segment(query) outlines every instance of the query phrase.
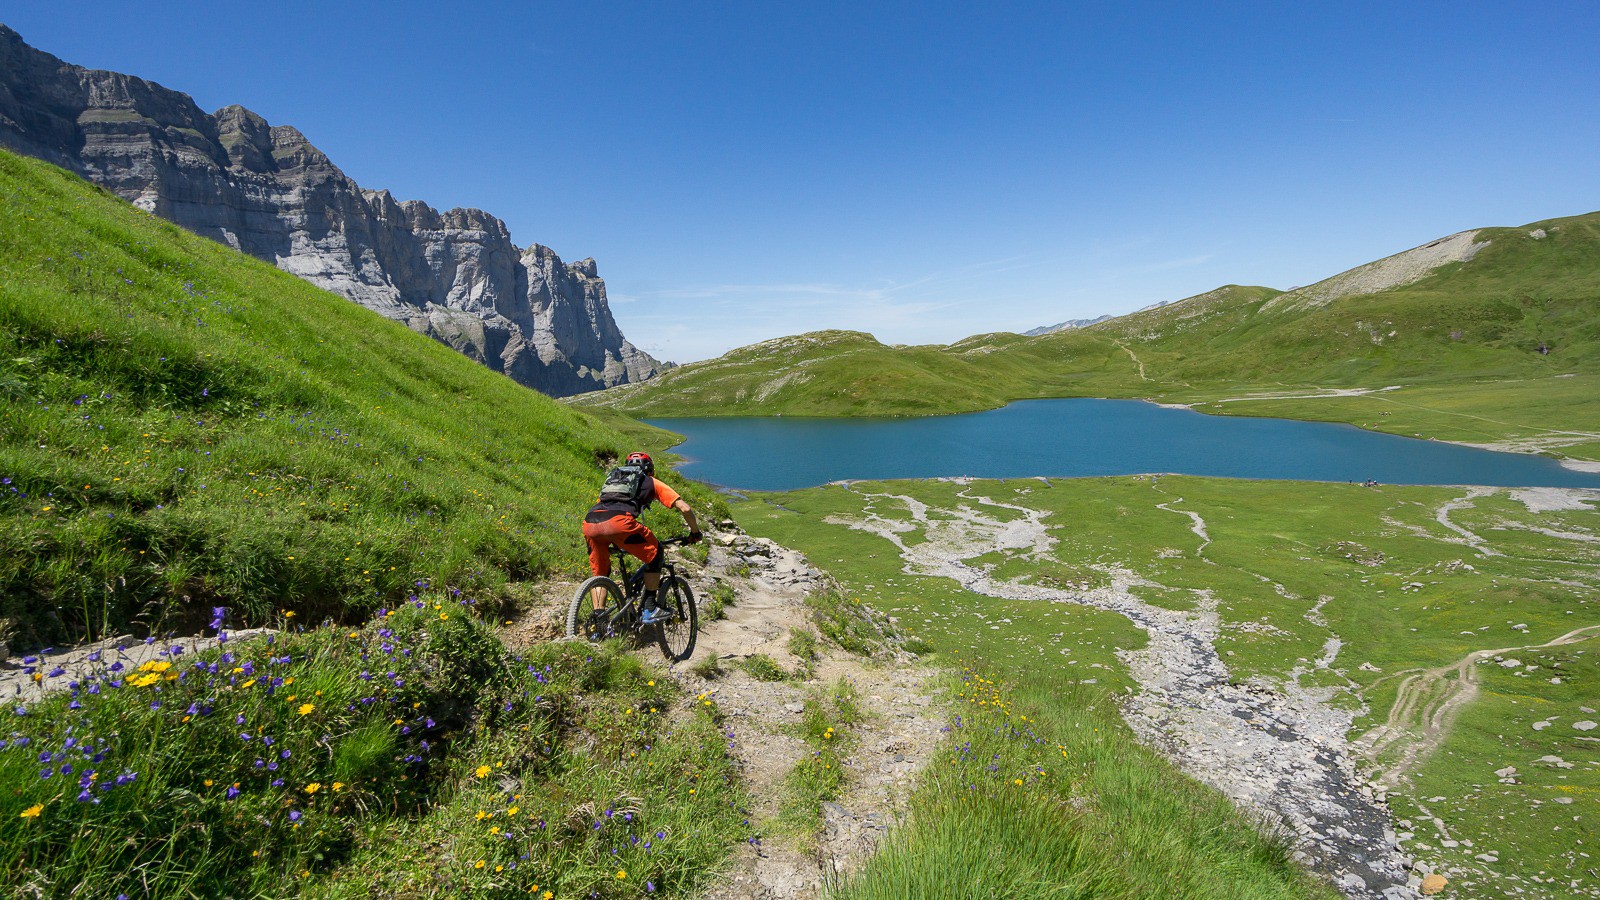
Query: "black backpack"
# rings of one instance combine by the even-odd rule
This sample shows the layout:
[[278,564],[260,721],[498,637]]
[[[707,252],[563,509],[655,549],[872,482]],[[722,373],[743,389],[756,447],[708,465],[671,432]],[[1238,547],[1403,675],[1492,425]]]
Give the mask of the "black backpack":
[[632,465],[623,465],[612,468],[608,473],[601,489],[599,499],[601,504],[624,504],[630,507],[634,515],[639,515],[654,497],[654,486],[653,479],[642,466]]

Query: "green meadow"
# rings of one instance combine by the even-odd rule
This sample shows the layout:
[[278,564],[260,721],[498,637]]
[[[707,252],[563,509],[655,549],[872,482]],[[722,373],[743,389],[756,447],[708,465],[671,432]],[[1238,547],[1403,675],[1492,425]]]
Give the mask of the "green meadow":
[[[1462,679],[1452,668],[1473,652],[1502,651],[1473,664],[1474,695],[1433,735],[1428,703],[1395,722],[1414,736],[1378,747],[1363,767],[1396,776],[1388,801],[1406,834],[1405,851],[1449,874],[1459,896],[1586,896],[1600,891],[1586,849],[1600,839],[1600,753],[1588,732],[1572,727],[1594,717],[1600,646],[1600,513],[1593,508],[1542,509],[1540,492],[1237,481],[1164,476],[1042,481],[861,483],[750,497],[735,507],[745,527],[801,550],[839,577],[855,595],[918,629],[952,663],[1033,690],[1028,717],[1053,730],[1095,711],[1124,754],[1139,752],[1117,714],[1118,696],[1135,685],[1115,651],[1143,647],[1144,635],[1119,615],[1073,604],[1008,601],[966,591],[953,581],[907,574],[898,547],[850,525],[869,517],[889,522],[908,547],[928,539],[899,496],[929,505],[931,522],[958,525],[963,510],[1016,519],[1021,514],[978,503],[980,497],[1043,512],[1053,544],[1045,558],[993,546],[968,559],[1001,577],[1070,590],[1105,587],[1117,573],[1134,576],[1131,591],[1147,604],[1190,610],[1204,597],[1214,598],[1221,627],[1217,644],[1234,680],[1324,688],[1331,704],[1356,712],[1352,741],[1389,720],[1406,676],[1429,672],[1433,698],[1447,697]],[[946,843],[975,838],[952,822],[983,819],[952,815],[936,773],[919,797],[921,818],[900,839],[907,857],[954,852]],[[903,863],[888,854],[868,871],[862,884],[893,883]],[[1158,829],[1163,817],[1147,808],[1134,819]],[[1515,766],[1517,783],[1502,783],[1495,771]],[[1319,665],[1331,638],[1340,643],[1333,661]],[[1100,788],[1125,799],[1126,785]],[[1536,649],[1576,632],[1570,643]]]

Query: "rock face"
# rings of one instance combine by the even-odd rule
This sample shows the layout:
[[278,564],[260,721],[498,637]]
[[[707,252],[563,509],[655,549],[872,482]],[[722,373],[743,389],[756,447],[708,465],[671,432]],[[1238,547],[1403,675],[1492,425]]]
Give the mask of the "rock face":
[[1090,319],[1074,319],[1052,325],[1036,327],[1023,332],[1023,336],[1037,336],[1086,327],[1115,317],[1108,314]]
[[651,378],[667,367],[625,340],[608,309],[604,285],[592,258],[569,264],[540,244],[518,250],[501,220],[478,209],[455,209],[442,213],[419,201],[397,201],[386,191],[364,190],[291,126],[273,126],[240,105],[205,114],[189,96],[128,75],[73,66],[27,45],[16,32],[0,24],[0,145],[69,169],[159,216],[263,260],[443,342],[521,383],[558,397]]

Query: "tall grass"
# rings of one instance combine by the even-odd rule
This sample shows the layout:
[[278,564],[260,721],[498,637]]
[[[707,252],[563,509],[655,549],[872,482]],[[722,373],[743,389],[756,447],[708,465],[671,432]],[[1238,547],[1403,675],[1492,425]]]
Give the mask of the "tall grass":
[[852,900],[917,896],[962,898],[1025,897],[1078,898],[1332,898],[1338,895],[1297,868],[1285,843],[1259,834],[1220,795],[1181,775],[1158,755],[1130,740],[1117,715],[1112,697],[1060,686],[1047,674],[1016,674],[1008,685],[967,666],[950,691],[956,712],[945,744],[913,796],[908,825],[891,833],[879,853],[834,895]]

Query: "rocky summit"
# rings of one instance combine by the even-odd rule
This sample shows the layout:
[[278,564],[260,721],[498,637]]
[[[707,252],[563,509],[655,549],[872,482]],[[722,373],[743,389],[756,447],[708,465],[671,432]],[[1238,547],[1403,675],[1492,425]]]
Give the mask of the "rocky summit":
[[0,145],[72,170],[150,212],[256,257],[424,333],[527,386],[558,397],[649,379],[667,366],[629,343],[613,320],[593,258],[567,264],[546,246],[515,247],[504,221],[478,209],[454,209],[442,213],[420,201],[398,201],[386,191],[362,189],[292,126],[274,126],[240,105],[205,114],[188,95],[133,76],[72,65],[27,45],[16,32],[0,24]]

